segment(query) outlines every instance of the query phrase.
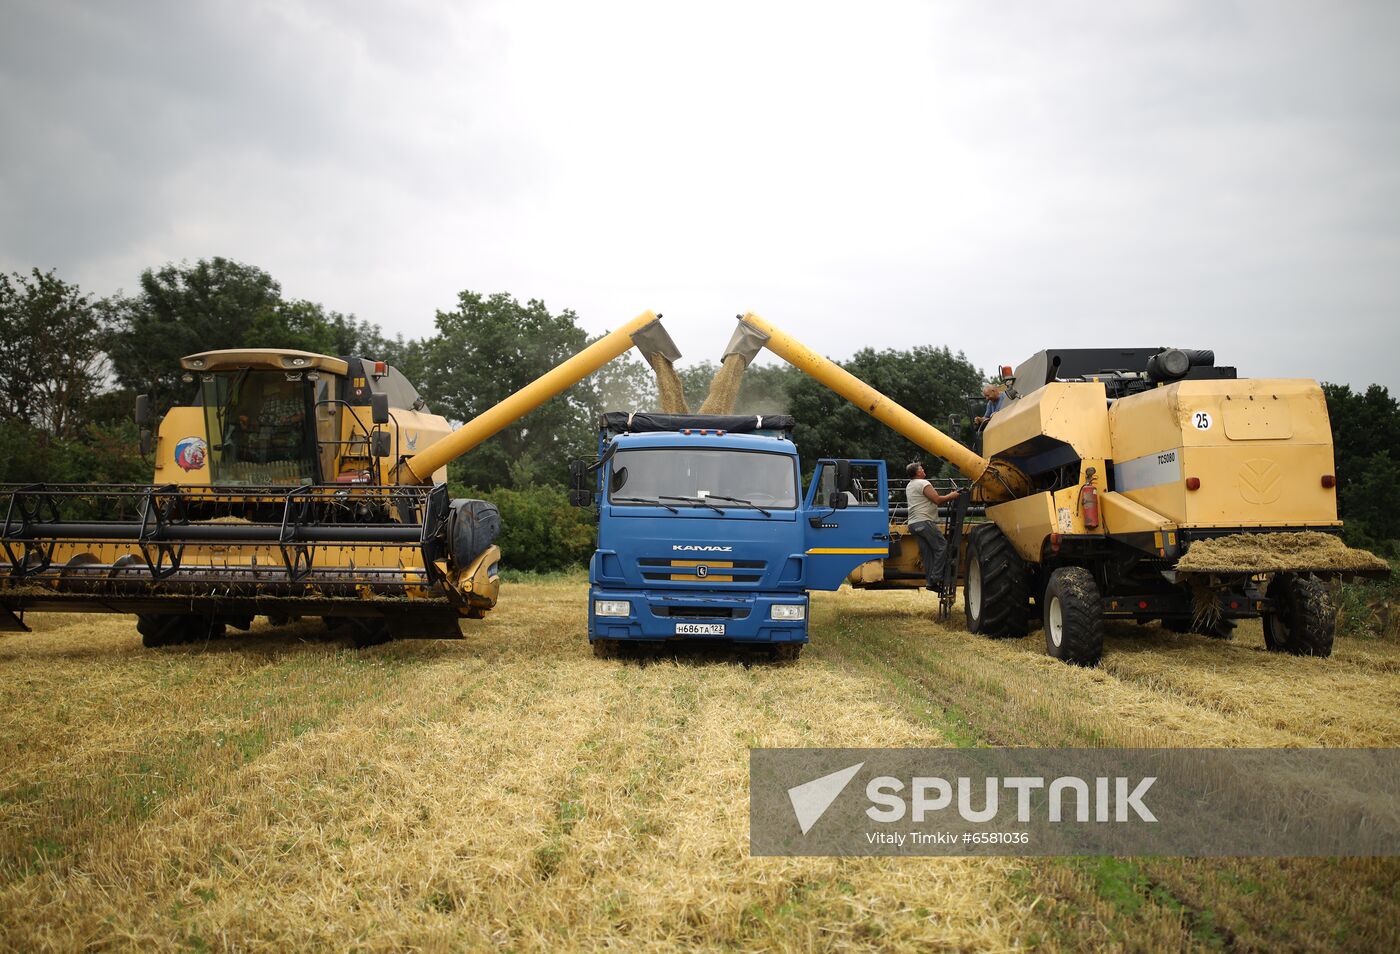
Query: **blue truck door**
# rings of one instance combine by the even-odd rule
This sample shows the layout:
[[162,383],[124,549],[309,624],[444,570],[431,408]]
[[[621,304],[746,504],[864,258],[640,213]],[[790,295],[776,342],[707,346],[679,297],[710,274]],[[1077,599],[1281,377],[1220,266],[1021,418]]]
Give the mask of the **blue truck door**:
[[[803,516],[805,527],[805,584],[807,589],[836,590],[853,568],[865,562],[886,556],[888,552],[886,536],[889,524],[887,475],[885,461],[849,460],[850,480],[847,490],[838,487],[838,461],[825,459],[819,461],[805,498]],[[844,507],[832,505],[839,498],[844,499]]]

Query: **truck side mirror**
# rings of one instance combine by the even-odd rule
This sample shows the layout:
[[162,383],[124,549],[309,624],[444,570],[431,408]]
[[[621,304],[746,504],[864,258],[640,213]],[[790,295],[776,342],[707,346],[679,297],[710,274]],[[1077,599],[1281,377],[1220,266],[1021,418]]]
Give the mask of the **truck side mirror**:
[[372,393],[371,398],[371,404],[372,422],[377,425],[385,425],[390,422],[389,405],[388,395],[383,393]]
[[843,494],[850,491],[852,484],[852,468],[849,460],[839,460],[835,462],[835,488],[837,492]]
[[829,503],[830,508],[834,510],[843,510],[848,507],[850,499],[844,490],[833,496]]
[[392,433],[386,430],[377,430],[372,435],[371,453],[374,458],[382,458],[389,457],[392,452]]
[[592,491],[588,484],[588,466],[582,459],[569,462],[569,502],[572,507],[586,507],[591,505],[593,501]]

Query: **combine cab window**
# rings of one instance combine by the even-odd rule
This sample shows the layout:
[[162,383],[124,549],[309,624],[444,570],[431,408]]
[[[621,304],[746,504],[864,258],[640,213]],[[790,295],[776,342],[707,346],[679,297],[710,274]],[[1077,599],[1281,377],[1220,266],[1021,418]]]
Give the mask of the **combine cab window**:
[[203,396],[209,440],[209,453],[212,484],[224,486],[294,485],[317,482],[311,384],[298,374],[294,379],[280,371],[249,370],[207,375],[203,383]]
[[[797,503],[796,465],[792,457],[775,453],[671,448],[619,450],[611,459],[610,490],[612,497],[654,499],[677,497],[702,500],[713,496],[718,507],[743,507],[742,500],[767,509],[792,509]],[[685,506],[686,500],[666,500],[669,504]],[[633,501],[623,500],[618,504],[631,505]]]

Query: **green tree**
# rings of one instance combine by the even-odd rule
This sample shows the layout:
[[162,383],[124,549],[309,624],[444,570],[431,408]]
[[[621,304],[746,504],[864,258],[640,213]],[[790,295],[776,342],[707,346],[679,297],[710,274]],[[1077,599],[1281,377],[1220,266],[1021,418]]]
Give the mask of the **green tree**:
[[1346,525],[1347,538],[1361,545],[1374,546],[1395,552],[1396,546],[1385,541],[1400,541],[1400,487],[1397,483],[1396,447],[1400,447],[1400,402],[1391,397],[1386,387],[1374,383],[1363,392],[1356,392],[1346,385],[1323,384],[1333,436],[1339,512]]
[[[454,309],[436,313],[436,335],[407,350],[422,369],[421,389],[433,410],[461,423],[471,419],[586,347],[591,341],[570,309],[553,315],[542,301],[532,299],[523,304],[506,292],[487,295],[463,290]],[[639,361],[619,360],[520,418],[452,465],[453,479],[481,487],[524,486],[538,482],[563,483],[568,460],[594,452],[596,415],[606,406],[646,398],[645,370]]]
[[378,358],[391,349],[376,326],[305,300],[284,300],[279,283],[261,268],[218,257],[189,264],[170,264],[141,273],[139,293],[124,303],[122,319],[112,339],[110,353],[118,381],[130,390],[149,392],[160,408],[187,397],[179,361],[186,355],[214,349],[261,347],[293,348],[337,355],[355,354]]
[[[936,461],[926,452],[808,376],[797,373],[789,381],[790,408],[797,425],[795,437],[807,468],[819,457],[886,459],[892,476],[903,477],[903,466],[913,459],[923,459],[930,473],[937,471]],[[919,346],[908,350],[887,350],[862,349],[841,366],[924,420],[942,429],[950,415],[964,413],[968,395],[977,393],[983,377],[962,353],[955,354],[946,347]]]
[[87,408],[107,383],[106,343],[113,320],[113,303],[106,299],[97,300],[49,272],[33,269],[30,274],[0,275],[0,393],[3,397],[0,419],[19,422],[33,429],[35,440],[72,438],[81,432],[87,421]]

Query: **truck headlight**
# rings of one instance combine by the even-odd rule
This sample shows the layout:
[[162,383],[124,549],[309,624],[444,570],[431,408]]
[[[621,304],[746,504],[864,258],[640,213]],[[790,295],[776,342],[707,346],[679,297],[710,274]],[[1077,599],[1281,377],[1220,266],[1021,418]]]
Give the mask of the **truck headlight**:
[[805,604],[773,604],[770,609],[770,619],[777,621],[799,621],[805,619]]
[[624,600],[594,600],[594,615],[605,617],[626,617],[631,615],[630,601]]

